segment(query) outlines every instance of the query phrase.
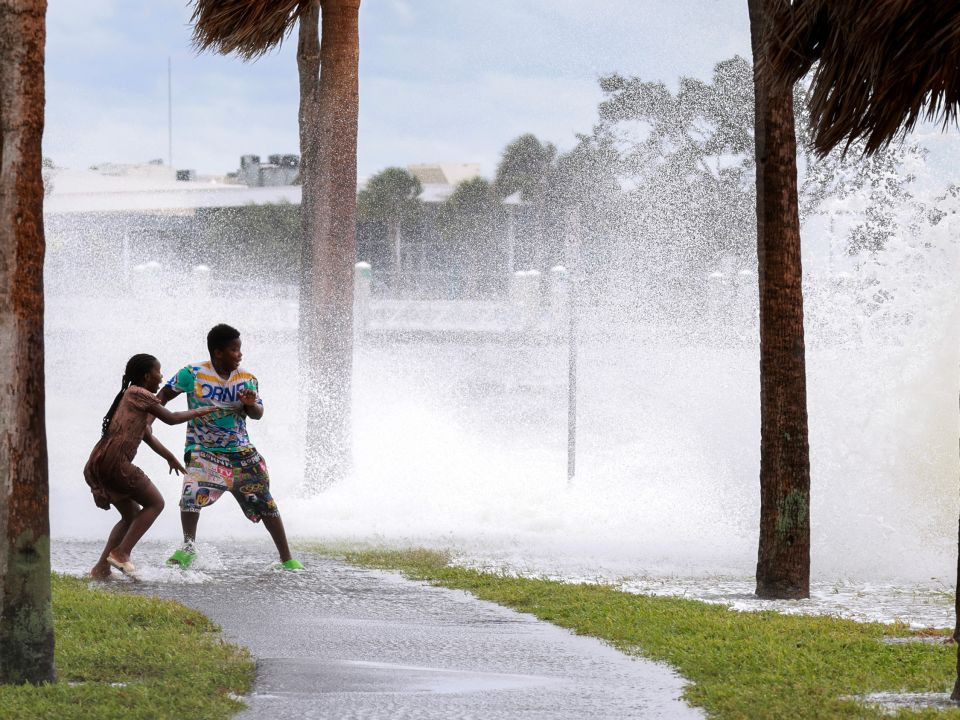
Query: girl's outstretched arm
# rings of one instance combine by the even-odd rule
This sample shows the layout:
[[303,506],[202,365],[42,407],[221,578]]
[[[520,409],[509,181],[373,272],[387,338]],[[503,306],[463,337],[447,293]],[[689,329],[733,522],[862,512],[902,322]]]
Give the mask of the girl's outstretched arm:
[[148,412],[166,424],[171,425],[180,424],[211,413],[219,409],[213,406],[204,407],[186,411],[172,412],[168,410],[162,405],[154,405],[149,408]]
[[154,436],[149,425],[144,432],[143,441],[155,452],[167,462],[171,473],[186,474],[185,469],[176,456],[167,448]]

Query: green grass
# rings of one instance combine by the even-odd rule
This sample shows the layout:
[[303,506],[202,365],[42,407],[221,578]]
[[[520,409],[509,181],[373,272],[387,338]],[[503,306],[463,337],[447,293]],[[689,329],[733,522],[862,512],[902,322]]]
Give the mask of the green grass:
[[80,579],[53,575],[53,606],[55,623],[57,683],[43,686],[0,686],[0,718],[7,720],[57,720],[86,719],[109,720],[212,719],[228,718],[245,706],[229,694],[244,695],[253,682],[254,666],[246,650],[221,641],[218,627],[202,614],[172,601],[94,589]]
[[[830,617],[784,615],[774,612],[736,612],[720,606],[687,599],[630,594],[599,584],[571,584],[540,579],[520,578],[451,566],[447,554],[424,550],[367,550],[335,552],[351,563],[369,567],[398,570],[412,578],[468,591],[480,598],[502,604],[582,634],[603,639],[622,651],[669,663],[690,682],[684,697],[714,718],[887,718],[880,710],[843,698],[876,691],[949,692],[956,676],[956,647],[938,644],[884,644],[882,637],[945,633],[941,631],[915,632],[903,624],[862,623]],[[960,709],[900,712],[899,718],[960,718]]]

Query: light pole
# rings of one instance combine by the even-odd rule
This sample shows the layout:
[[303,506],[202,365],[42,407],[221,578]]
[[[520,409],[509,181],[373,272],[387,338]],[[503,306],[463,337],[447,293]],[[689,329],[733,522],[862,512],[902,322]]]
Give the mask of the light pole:
[[567,483],[572,483],[576,473],[577,407],[578,313],[579,257],[579,213],[575,208],[569,211],[566,232],[564,253],[568,276],[568,430],[567,453]]

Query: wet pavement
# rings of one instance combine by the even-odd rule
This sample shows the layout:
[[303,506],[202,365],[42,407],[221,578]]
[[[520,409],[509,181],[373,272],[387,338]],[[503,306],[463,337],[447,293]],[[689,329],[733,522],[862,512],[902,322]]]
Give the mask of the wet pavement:
[[[196,569],[184,572],[161,566],[172,547],[144,542],[136,551],[142,581],[116,580],[109,585],[174,599],[200,610],[222,625],[226,637],[249,647],[257,661],[257,680],[242,719],[484,718],[579,719],[591,716],[602,718],[700,718],[704,715],[679,700],[685,682],[666,666],[627,656],[594,639],[578,636],[527,615],[476,599],[467,593],[409,581],[396,574],[355,568],[328,557],[299,553],[308,570],[299,574],[274,569],[273,552],[267,545],[218,543],[202,546]],[[100,551],[94,543],[59,542],[53,546],[54,569],[82,574]]]

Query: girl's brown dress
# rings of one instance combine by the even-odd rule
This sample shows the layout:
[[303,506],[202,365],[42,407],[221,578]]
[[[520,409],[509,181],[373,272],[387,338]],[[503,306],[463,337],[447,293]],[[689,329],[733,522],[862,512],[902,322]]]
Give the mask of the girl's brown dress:
[[152,393],[142,387],[131,385],[124,393],[106,432],[93,449],[84,469],[84,477],[92,492],[96,505],[103,509],[109,509],[112,502],[129,497],[135,492],[149,485],[150,481],[143,471],[132,463],[149,424],[154,418],[148,411],[159,405],[159,399]]

